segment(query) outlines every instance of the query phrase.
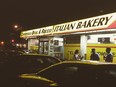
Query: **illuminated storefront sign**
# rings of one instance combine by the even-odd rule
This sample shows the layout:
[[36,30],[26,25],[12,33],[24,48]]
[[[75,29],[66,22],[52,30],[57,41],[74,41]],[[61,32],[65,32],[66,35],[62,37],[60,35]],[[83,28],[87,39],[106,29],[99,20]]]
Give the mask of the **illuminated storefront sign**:
[[[109,14],[95,17],[85,19],[81,20],[79,20],[71,22],[60,24],[46,27],[42,28],[35,29],[27,31],[25,31],[21,32],[21,37],[36,36],[51,35],[51,34],[54,35],[54,34],[67,33],[83,32],[85,32],[89,30],[90,31],[92,31],[100,29],[104,29],[108,28],[108,25],[109,27],[112,23],[116,22],[116,13],[111,13],[113,14]],[[115,25],[114,27],[116,27]]]
[[50,27],[47,27],[36,29],[25,31],[21,32],[21,33],[20,37],[24,37],[27,38],[25,37],[38,36],[48,35],[52,34],[53,26],[48,26]]
[[53,26],[49,26],[47,27],[46,27],[40,30],[39,35],[47,35],[52,34]]
[[32,35],[32,31],[23,31],[22,33],[21,31],[20,37],[32,36],[30,35]]
[[54,26],[53,33],[66,33],[75,32],[78,31],[76,32],[82,31],[84,31],[82,32],[89,30],[93,30],[91,31],[98,29],[103,29],[108,27],[112,22],[116,21],[116,14],[110,14],[108,15],[100,16],[86,19],[72,22],[62,24],[56,25]]

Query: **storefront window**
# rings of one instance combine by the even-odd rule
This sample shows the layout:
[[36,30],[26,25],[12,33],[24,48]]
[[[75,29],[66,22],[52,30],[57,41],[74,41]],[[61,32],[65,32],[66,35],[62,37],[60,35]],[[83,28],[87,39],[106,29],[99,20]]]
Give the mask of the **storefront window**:
[[113,55],[113,62],[116,62],[116,41],[115,37],[116,39],[116,34],[114,33],[110,33],[112,34],[99,34],[89,35],[89,39],[87,41],[87,59],[90,59],[91,51],[92,48],[95,48],[97,53],[98,53],[100,57],[100,61],[105,62],[104,58],[103,57],[105,54],[106,56],[106,48],[109,47],[111,48],[111,52]]
[[98,38],[98,42],[103,43],[112,43],[110,41],[110,37],[102,37],[104,38],[100,37],[102,38]]
[[67,44],[79,44],[80,42],[80,36],[76,35],[69,35],[71,36],[66,36],[64,40],[64,43]]

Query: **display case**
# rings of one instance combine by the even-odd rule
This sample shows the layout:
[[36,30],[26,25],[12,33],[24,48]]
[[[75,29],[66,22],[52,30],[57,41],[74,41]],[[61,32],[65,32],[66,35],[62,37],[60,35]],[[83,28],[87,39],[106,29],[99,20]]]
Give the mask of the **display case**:
[[49,42],[50,43],[49,46],[49,55],[56,57],[60,59],[63,59],[63,54],[64,56],[63,51],[64,53],[63,44],[63,38],[59,38],[53,37],[55,38],[51,38]]

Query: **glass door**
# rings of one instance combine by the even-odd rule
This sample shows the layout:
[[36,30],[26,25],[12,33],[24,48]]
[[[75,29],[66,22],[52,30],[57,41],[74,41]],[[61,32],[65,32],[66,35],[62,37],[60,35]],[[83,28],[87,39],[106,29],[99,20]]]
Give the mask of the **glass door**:
[[40,41],[39,46],[39,54],[48,54],[48,41]]

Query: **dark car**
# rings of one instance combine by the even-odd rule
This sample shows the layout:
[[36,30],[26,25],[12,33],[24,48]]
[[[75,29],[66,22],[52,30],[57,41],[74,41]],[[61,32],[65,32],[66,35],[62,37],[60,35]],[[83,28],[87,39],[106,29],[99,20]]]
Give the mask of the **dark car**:
[[61,62],[60,60],[54,57],[49,56],[45,55],[20,55],[10,56],[11,55],[3,57],[0,59],[0,67],[4,68],[1,70],[6,69],[4,70],[10,69],[12,71],[17,71],[19,73],[28,73],[37,72],[37,71],[49,66],[56,63]]
[[19,55],[21,56],[17,56],[17,57],[14,61],[16,62],[14,63],[18,65],[16,66],[23,67],[20,69],[23,69],[24,68],[26,72],[24,73],[29,72],[37,72],[37,71],[49,66],[56,63],[60,62],[62,61],[57,58],[46,55]]
[[49,56],[45,55],[19,55],[15,56],[9,56],[1,57],[0,60],[0,80],[1,84],[0,82],[0,87],[7,87],[2,85],[7,85],[8,83],[12,84],[10,83],[15,83],[14,81],[18,80],[19,75],[25,73],[33,73],[38,71],[44,68],[56,63],[61,62],[59,59]]
[[116,64],[107,63],[103,63],[94,61],[63,61],[65,62],[61,62],[46,68],[36,73],[30,74],[23,74],[19,77],[23,80],[23,86],[26,87],[50,87],[54,86],[59,87],[113,87],[115,86],[116,78]]
[[0,57],[10,56],[23,55],[24,53],[25,52],[14,50],[0,50]]

